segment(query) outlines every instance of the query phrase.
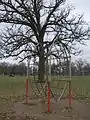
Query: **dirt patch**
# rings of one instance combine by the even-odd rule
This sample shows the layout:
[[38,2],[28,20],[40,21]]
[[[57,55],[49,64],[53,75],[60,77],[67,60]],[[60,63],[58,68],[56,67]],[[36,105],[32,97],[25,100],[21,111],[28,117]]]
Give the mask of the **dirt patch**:
[[12,119],[10,117],[10,120],[24,120],[24,119],[27,120],[90,120],[90,114],[89,116],[90,112],[89,114],[90,109],[85,106],[77,101],[75,100],[73,100],[72,107],[70,108],[68,108],[68,100],[62,100],[58,102],[55,102],[53,99],[51,102],[51,111],[49,114],[47,111],[47,103],[45,103],[40,100],[30,100],[28,104],[26,104],[23,102],[22,102],[15,104],[13,108],[12,107],[12,111],[14,111],[12,115],[13,116],[15,117]]
[[40,100],[35,99],[34,100],[30,100],[27,105],[25,102],[19,102],[14,104],[12,109],[9,111],[4,113],[0,113],[0,120],[90,120],[90,116],[89,114],[90,108],[75,100],[73,100],[71,108],[68,107],[68,100],[62,100],[58,102],[55,102],[53,99],[51,102],[51,111],[49,114],[47,111],[47,103],[46,103],[43,101],[39,99]]

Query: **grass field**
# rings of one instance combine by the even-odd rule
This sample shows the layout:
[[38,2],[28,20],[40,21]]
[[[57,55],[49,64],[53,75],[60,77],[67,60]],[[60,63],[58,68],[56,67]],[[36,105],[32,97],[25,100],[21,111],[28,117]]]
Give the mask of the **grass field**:
[[[0,76],[0,112],[2,112],[6,111],[11,107],[12,107],[14,103],[25,99],[25,83],[26,77],[17,76],[13,77],[5,76]],[[76,77],[72,77],[72,90],[73,94],[76,98],[77,99],[82,100],[80,101],[84,101],[88,103],[90,102],[90,76],[80,76]],[[62,84],[59,83],[61,87]],[[58,92],[57,90],[56,92]]]
[[0,112],[3,112],[8,111],[9,108],[16,102],[22,99],[23,99],[23,98],[25,94],[25,79],[27,78],[23,77],[19,77],[19,76],[14,77],[4,76],[0,76]]

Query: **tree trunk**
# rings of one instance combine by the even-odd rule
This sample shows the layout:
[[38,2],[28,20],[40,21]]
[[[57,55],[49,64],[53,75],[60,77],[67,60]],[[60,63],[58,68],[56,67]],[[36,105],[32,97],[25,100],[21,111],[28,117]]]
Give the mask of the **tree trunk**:
[[42,48],[40,48],[39,63],[39,67],[38,78],[39,82],[44,82],[44,78],[45,68],[45,62],[44,53],[44,49]]

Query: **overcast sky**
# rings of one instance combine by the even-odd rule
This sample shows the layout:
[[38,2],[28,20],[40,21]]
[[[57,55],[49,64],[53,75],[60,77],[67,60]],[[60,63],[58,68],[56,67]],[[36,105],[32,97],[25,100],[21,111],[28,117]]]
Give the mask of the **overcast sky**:
[[75,6],[75,11],[78,13],[84,13],[84,16],[85,20],[90,22],[90,12],[89,14],[90,8],[90,0],[67,0],[68,2],[69,3],[70,3]]
[[[75,5],[75,12],[81,14],[83,13],[84,15],[84,20],[88,22],[90,22],[90,0],[67,0],[68,3],[73,5],[74,7]],[[82,57],[82,58],[87,60],[90,61],[90,52],[89,54],[90,50],[90,41],[88,41],[87,44],[87,46],[84,46],[80,48],[84,51],[83,52],[82,55],[81,55],[77,57],[73,57],[74,59],[78,59],[76,58]],[[1,24],[0,26],[1,28]],[[2,24],[2,26],[3,26],[3,25]]]
[[[75,12],[81,14],[83,13],[84,15],[84,20],[90,23],[90,0],[67,0],[69,4],[70,2],[74,7],[75,5]],[[82,55],[81,55],[75,58],[83,57],[82,58],[87,60],[90,61],[90,41],[88,41],[87,44],[87,46],[83,46],[80,48],[84,50],[83,51]]]

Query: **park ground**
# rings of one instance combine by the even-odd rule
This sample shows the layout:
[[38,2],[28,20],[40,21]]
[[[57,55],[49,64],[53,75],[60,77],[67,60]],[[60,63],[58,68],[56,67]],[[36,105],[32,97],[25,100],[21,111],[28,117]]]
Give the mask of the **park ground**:
[[[47,113],[47,103],[43,103],[41,99],[37,99],[36,97],[32,98],[31,96],[30,97],[28,101],[28,104],[25,104],[25,89],[26,77],[15,76],[15,77],[4,76],[0,76],[0,120],[56,120],[90,120],[90,76],[85,76],[81,77],[81,76],[76,77],[72,77],[72,92],[73,98],[71,108],[68,108],[68,99],[63,99],[58,102],[56,102],[52,97],[51,104],[51,113]],[[58,92],[58,90],[56,91],[55,89],[55,92]],[[31,94],[31,92],[28,94],[31,95]]]

